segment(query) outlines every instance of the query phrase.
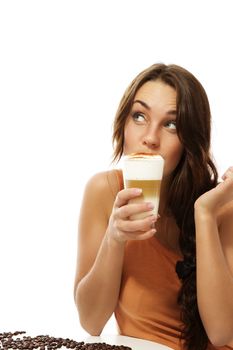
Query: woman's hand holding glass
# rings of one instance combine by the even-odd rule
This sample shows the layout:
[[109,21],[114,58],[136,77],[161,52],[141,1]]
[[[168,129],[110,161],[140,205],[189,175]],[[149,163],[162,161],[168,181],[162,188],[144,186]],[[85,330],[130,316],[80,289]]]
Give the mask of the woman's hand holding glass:
[[[129,240],[142,240],[147,239],[151,237],[155,234],[156,230],[154,226],[159,216],[152,215],[150,213],[153,208],[153,204],[148,202],[134,203],[129,203],[130,200],[137,197],[141,195],[142,191],[136,188],[122,189],[117,195],[110,218],[107,233],[109,237],[118,242],[125,242]],[[132,220],[130,217],[135,214],[141,213],[144,212],[148,212],[148,216],[143,219],[138,219]]]

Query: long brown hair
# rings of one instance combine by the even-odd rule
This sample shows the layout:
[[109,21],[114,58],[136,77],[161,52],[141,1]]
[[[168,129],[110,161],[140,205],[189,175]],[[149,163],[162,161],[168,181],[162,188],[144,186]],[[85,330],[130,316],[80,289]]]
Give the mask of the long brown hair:
[[177,263],[176,270],[180,279],[182,280],[182,286],[179,293],[178,302],[181,308],[181,319],[184,325],[181,331],[181,337],[184,341],[186,349],[191,350],[204,350],[207,348],[208,338],[204,328],[198,311],[196,287],[196,246],[195,237],[194,204],[196,199],[205,192],[216,186],[218,176],[216,168],[210,156],[211,118],[209,103],[205,90],[197,79],[188,70],[176,65],[154,64],[142,72],[135,78],[127,89],[120,102],[115,118],[113,132],[114,156],[114,160],[119,160],[123,153],[124,139],[124,129],[126,121],[132,107],[133,101],[136,93],[141,86],[148,81],[159,79],[175,89],[177,94],[177,114],[176,123],[178,136],[184,148],[183,156],[172,175],[167,203],[168,208],[174,216],[177,224],[180,230],[179,245],[183,256],[183,261]]

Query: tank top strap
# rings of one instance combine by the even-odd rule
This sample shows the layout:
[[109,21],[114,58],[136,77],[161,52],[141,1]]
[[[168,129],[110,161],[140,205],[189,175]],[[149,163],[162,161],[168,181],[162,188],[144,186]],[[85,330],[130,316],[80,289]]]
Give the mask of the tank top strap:
[[114,169],[116,170],[117,180],[118,178],[119,190],[125,189],[124,188],[123,174],[121,169]]

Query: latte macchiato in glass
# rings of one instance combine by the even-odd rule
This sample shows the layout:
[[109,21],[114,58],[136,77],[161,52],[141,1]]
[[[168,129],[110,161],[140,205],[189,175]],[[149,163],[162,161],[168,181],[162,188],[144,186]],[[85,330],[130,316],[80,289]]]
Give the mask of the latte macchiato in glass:
[[133,215],[130,219],[140,219],[152,214],[158,215],[159,200],[160,196],[160,190],[163,173],[164,164],[164,160],[161,156],[157,155],[140,154],[126,155],[123,160],[123,168],[124,188],[142,188],[142,194],[138,197],[131,200],[130,199],[130,203],[138,203],[143,201],[148,202],[152,202],[155,208],[151,211]]

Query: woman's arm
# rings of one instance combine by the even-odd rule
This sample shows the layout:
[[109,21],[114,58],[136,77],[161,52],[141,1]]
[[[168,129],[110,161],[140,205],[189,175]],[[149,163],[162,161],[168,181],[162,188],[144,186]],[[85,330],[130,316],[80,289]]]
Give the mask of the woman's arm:
[[233,176],[232,169],[229,169],[224,177],[224,181],[214,189],[206,193],[197,200],[195,204],[196,242],[197,254],[197,298],[200,316],[210,341],[216,346],[229,345],[233,343],[233,201]]
[[128,220],[128,216],[134,213],[149,210],[147,203],[134,205],[128,203],[129,199],[141,194],[133,189],[122,190],[118,193],[114,202],[112,193],[107,178],[106,173],[101,173],[93,177],[89,182],[85,191],[80,215],[78,249],[78,254],[74,292],[75,300],[79,312],[80,322],[86,331],[93,335],[99,335],[114,310],[118,300],[124,254],[124,250],[125,242],[129,239],[144,239],[150,237],[154,232],[151,228],[152,222],[156,221],[150,217],[143,220],[136,220],[132,221]]

